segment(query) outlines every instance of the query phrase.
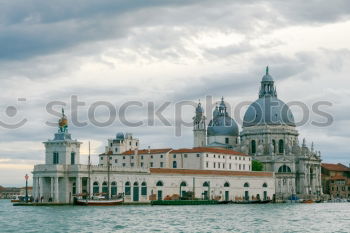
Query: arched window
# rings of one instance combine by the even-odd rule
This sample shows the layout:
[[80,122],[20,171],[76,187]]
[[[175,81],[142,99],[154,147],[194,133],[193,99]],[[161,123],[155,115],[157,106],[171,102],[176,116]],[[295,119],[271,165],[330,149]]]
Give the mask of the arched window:
[[163,182],[162,181],[158,181],[156,184],[156,186],[163,186]]
[[279,152],[281,155],[284,151],[284,142],[281,138],[279,141]]
[[108,187],[107,182],[103,182],[102,187],[102,193],[108,193]]
[[112,183],[111,181],[111,195],[113,196],[117,195],[117,184],[114,180]]
[[209,182],[204,182],[203,185],[203,187],[209,187]]
[[263,183],[262,187],[265,188],[267,188],[268,187],[267,183]]
[[131,195],[131,191],[130,182],[126,182],[125,185],[125,195]]
[[133,182],[135,183],[132,185],[137,186],[139,185],[138,182]]
[[173,161],[173,168],[177,168],[177,162],[175,161]]
[[224,187],[230,187],[230,186],[229,182],[225,182]]
[[93,194],[99,193],[99,184],[97,181],[93,183]]
[[187,183],[184,181],[182,181],[180,185],[181,186],[187,186]]
[[253,140],[251,142],[251,153],[254,154],[256,153],[256,142],[257,141]]
[[249,183],[247,181],[245,184],[244,182],[244,187],[249,187]]
[[272,140],[273,149],[273,153],[276,153],[276,141],[274,140]]
[[289,166],[285,165],[281,166],[278,170],[279,173],[291,173],[291,170]]
[[142,182],[141,187],[141,195],[146,196],[147,194],[147,186],[146,182]]

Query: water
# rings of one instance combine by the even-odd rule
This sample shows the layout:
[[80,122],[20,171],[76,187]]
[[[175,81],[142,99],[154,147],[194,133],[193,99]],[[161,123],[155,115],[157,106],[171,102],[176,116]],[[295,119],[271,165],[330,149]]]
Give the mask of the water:
[[238,205],[178,206],[131,206],[97,207],[60,206],[54,207],[15,207],[7,200],[0,200],[0,232],[126,232],[264,232],[350,232],[350,203],[295,204]]

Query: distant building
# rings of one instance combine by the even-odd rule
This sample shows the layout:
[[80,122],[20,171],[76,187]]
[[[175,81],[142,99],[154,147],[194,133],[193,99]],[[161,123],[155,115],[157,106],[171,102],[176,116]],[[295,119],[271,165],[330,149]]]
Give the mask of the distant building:
[[325,194],[329,194],[331,198],[350,198],[350,168],[340,163],[336,164],[324,163],[321,164],[322,170],[322,182],[323,190]]

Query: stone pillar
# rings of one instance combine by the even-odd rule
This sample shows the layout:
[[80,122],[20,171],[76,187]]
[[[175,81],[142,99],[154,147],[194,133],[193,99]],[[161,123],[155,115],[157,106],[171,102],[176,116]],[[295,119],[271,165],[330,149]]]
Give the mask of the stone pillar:
[[43,179],[45,178],[41,177],[38,177],[39,181],[39,201],[41,201],[41,197],[43,197]]
[[77,176],[76,179],[76,194],[80,194],[81,192],[81,177]]
[[55,191],[54,200],[55,202],[59,202],[59,182],[58,184],[59,180],[59,177],[55,177],[54,179],[55,183],[55,189],[54,187]]
[[50,189],[51,187],[50,192],[50,198],[52,198],[53,200],[54,196],[54,177],[51,177],[50,180]]

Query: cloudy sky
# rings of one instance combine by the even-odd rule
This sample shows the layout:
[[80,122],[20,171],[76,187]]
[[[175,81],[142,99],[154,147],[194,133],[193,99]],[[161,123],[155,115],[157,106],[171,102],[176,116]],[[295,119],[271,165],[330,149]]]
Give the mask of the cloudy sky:
[[[266,1],[242,0],[231,1],[179,0],[175,1],[163,0],[132,1],[128,0],[73,1],[15,0],[3,0],[0,5],[0,185],[22,185],[24,175],[32,170],[34,164],[43,163],[44,155],[43,141],[52,138],[57,129],[48,123],[57,122],[57,116],[47,109],[60,112],[61,102],[65,103],[66,114],[71,119],[74,114],[79,122],[86,122],[86,125],[70,124],[70,133],[84,143],[81,148],[82,160],[87,161],[87,141],[92,142],[92,152],[96,163],[96,155],[103,152],[106,141],[120,131],[129,132],[140,138],[142,147],[192,147],[192,127],[182,127],[176,131],[175,123],[180,121],[174,116],[179,113],[175,106],[184,101],[205,101],[207,96],[212,96],[214,102],[223,96],[233,109],[244,101],[255,101],[266,64],[270,66],[270,74],[274,77],[279,96],[284,102],[300,101],[308,107],[310,113],[306,123],[299,127],[300,141],[305,137],[308,144],[315,143],[315,148],[321,151],[323,161],[349,163],[350,123],[350,79],[350,2],[345,0],[324,1],[310,0],[281,1],[275,0]],[[312,113],[312,106],[322,101],[330,102],[331,106],[324,105],[319,109],[332,115],[333,121],[325,127],[315,126],[312,122],[323,119]],[[153,125],[148,123],[151,102],[156,110],[166,102],[171,102],[162,113],[171,126],[156,118]],[[140,127],[127,126],[119,117],[123,104],[137,101],[141,106],[134,105],[127,108],[126,117],[129,122],[143,121]],[[183,121],[190,122],[194,109],[185,105],[181,114]],[[97,101],[109,102],[116,110],[116,119],[110,118],[107,108]],[[296,119],[301,120],[306,114],[296,107],[292,109]],[[72,105],[72,98],[85,103],[76,110]],[[96,105],[94,121],[89,120],[89,114]],[[238,123],[245,112],[243,107],[239,114],[235,114]],[[106,122],[110,119],[111,123],[106,126],[99,126],[99,122]],[[19,124],[25,119],[23,126],[11,129],[13,125]]]

